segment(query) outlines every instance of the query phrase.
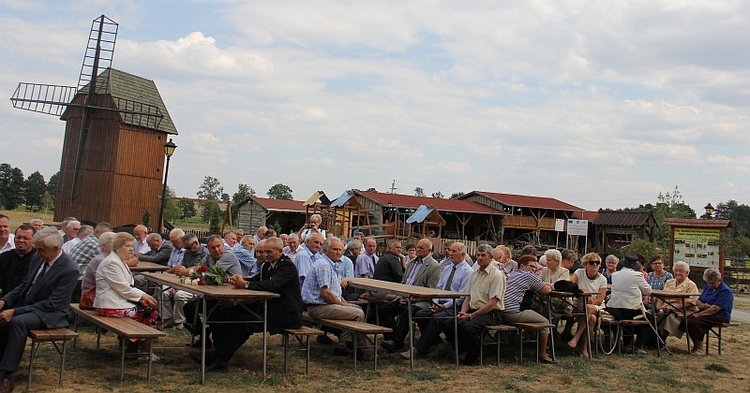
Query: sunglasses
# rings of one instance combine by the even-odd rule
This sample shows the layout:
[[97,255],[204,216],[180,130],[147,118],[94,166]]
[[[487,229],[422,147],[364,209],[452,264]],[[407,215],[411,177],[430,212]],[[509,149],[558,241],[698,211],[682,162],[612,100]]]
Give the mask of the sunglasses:
[[591,265],[600,265],[601,263],[601,261],[595,260],[591,261],[588,261],[588,264]]

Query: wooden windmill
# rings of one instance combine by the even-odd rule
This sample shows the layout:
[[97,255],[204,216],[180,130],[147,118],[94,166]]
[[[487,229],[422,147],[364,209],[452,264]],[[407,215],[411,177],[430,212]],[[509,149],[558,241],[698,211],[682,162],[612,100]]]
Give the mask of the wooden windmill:
[[153,81],[111,68],[118,27],[117,23],[103,15],[93,20],[77,87],[20,82],[11,100],[15,108],[58,116],[67,123],[61,162],[59,185],[55,203],[55,221],[71,216],[91,222],[107,221],[116,226],[139,223],[146,212],[152,217],[158,216],[164,163],[164,145],[169,135],[177,135],[177,131]]

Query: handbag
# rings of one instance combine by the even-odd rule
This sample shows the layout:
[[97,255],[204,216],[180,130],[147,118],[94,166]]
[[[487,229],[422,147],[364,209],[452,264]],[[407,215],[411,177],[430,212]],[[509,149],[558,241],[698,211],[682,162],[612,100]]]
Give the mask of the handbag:
[[79,309],[90,310],[95,310],[94,303],[96,292],[96,287],[94,286],[82,293],[79,304]]

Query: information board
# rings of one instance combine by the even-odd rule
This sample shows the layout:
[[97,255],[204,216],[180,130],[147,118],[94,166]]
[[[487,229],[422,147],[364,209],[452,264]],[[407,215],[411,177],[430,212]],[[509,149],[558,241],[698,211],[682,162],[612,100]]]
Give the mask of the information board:
[[588,220],[568,219],[567,224],[567,235],[571,235],[588,236]]
[[721,231],[717,229],[681,228],[674,228],[674,251],[672,261],[684,261],[691,266],[707,268],[712,267],[719,268],[719,242]]

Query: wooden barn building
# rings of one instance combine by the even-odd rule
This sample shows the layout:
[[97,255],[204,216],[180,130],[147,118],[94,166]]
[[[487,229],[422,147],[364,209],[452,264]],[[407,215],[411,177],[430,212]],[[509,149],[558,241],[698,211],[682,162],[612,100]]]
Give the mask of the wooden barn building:
[[303,201],[294,200],[273,199],[254,196],[238,204],[238,213],[237,228],[244,230],[245,234],[255,234],[260,226],[264,226],[271,227],[275,226],[283,233],[297,232],[303,226],[306,221],[306,213],[307,209]]
[[[79,90],[73,101],[60,118],[66,122],[66,129],[61,162],[59,186],[56,196],[55,220],[60,221],[66,217],[73,216],[85,221],[96,222],[106,221],[115,226],[141,223],[145,213],[150,214],[152,226],[156,223],[160,207],[165,155],[163,146],[169,137],[178,133],[154,82],[119,70],[108,68],[98,76],[97,91],[90,114],[90,124],[86,139],[79,145],[83,112],[81,107],[88,93],[88,86]],[[74,182],[75,165],[79,162],[78,175]]]

